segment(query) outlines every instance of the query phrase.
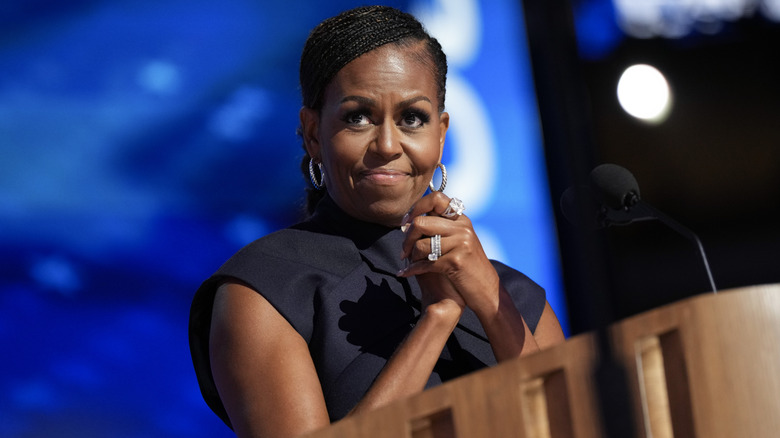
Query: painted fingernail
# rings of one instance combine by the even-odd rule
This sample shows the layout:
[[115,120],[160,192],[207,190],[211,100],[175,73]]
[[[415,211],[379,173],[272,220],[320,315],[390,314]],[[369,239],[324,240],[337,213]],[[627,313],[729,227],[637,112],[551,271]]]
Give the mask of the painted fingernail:
[[401,224],[401,230],[405,232],[409,225],[410,216],[414,208],[414,206],[412,206],[405,214],[402,219]]

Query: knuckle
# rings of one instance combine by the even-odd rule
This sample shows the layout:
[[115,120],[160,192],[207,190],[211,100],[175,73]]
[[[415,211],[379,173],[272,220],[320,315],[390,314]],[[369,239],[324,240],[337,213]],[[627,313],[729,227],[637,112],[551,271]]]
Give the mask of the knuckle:
[[443,199],[449,202],[449,197],[447,196],[442,192],[439,192],[437,191],[433,193],[434,198],[438,201]]
[[464,253],[469,254],[473,251],[474,245],[473,233],[467,233],[459,239],[458,246],[459,250]]
[[451,274],[458,272],[464,267],[467,262],[467,258],[462,253],[453,254],[453,257],[451,257],[449,270]]

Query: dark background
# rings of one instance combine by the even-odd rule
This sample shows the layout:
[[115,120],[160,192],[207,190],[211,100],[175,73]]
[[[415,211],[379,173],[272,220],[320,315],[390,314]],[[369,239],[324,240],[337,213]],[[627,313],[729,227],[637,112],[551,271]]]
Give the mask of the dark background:
[[[575,126],[585,138],[571,141],[584,149],[579,166],[590,168],[601,163],[616,163],[628,169],[636,176],[643,200],[697,233],[706,251],[716,286],[721,290],[780,281],[780,81],[780,27],[757,9],[736,19],[724,19],[713,13],[706,20],[693,18],[688,31],[673,38],[657,35],[644,38],[633,37],[617,24],[619,12],[610,2],[575,0],[571,3],[577,40],[570,56],[537,54],[540,61],[576,67],[567,78],[581,86],[567,104],[580,110],[574,123],[568,125],[561,113],[547,117],[546,130]],[[611,319],[619,319],[691,296],[712,291],[696,245],[657,221],[650,221],[606,229],[596,234],[606,257],[604,289],[612,312]],[[652,64],[666,75],[673,93],[673,107],[667,120],[655,126],[633,118],[621,109],[616,96],[617,82],[624,68],[637,63]],[[558,217],[564,250],[574,259],[584,257],[565,235],[576,232],[565,219]],[[578,291],[568,288],[570,309],[584,309],[586,287]],[[587,316],[571,311],[573,332],[593,327]],[[560,177],[553,198],[572,180],[562,182]],[[556,32],[567,32],[565,16]],[[564,270],[571,278],[574,260]],[[554,152],[561,150],[555,143],[547,145]],[[547,97],[540,91],[540,102]]]

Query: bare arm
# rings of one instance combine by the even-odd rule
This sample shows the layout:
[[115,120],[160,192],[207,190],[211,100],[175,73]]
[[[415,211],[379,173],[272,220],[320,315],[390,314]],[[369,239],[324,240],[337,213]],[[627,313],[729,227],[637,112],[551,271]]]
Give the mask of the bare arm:
[[375,382],[366,395],[350,414],[364,412],[379,407],[392,401],[413,395],[423,390],[449,336],[456,325],[462,312],[462,307],[450,300],[445,300],[427,306],[416,325],[385,366]]
[[546,303],[543,312],[534,332],[534,337],[541,350],[545,349],[561,343],[565,341],[565,336],[555,313],[549,303]]
[[500,283],[495,287],[499,290],[489,305],[479,307],[474,309],[486,333],[495,357],[498,362],[526,355],[555,345],[565,340],[562,330],[553,310],[547,302],[533,334],[514,304],[507,290]]
[[498,362],[532,353],[555,345],[565,340],[561,327],[549,303],[545,303],[545,307],[533,334],[514,305],[508,295],[503,289],[500,294],[498,311],[491,318],[483,316],[481,320],[490,341],[494,354]]
[[256,292],[241,284],[227,283],[220,287],[215,298],[210,337],[210,359],[215,383],[238,438],[255,437],[293,437],[329,425],[329,419],[319,382],[306,342],[269,302]]
[[[210,343],[212,372],[222,400],[238,437],[294,437],[328,425],[329,419],[321,387],[306,342],[263,296],[242,284],[228,283],[219,288],[214,307]],[[456,303],[446,299],[426,306],[419,321],[388,362],[366,395],[350,414],[363,412],[422,391],[445,344],[463,309]]]

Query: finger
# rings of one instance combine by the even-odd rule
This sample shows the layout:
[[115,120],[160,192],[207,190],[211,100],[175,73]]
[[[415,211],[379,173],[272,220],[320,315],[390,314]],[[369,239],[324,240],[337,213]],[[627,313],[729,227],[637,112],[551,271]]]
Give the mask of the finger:
[[418,241],[427,239],[431,236],[438,234],[442,236],[447,236],[455,232],[454,222],[450,220],[442,218],[438,216],[419,216],[414,219],[405,230],[405,238],[402,247],[401,258],[409,258],[413,249]]
[[445,218],[438,216],[431,215],[417,217],[405,228],[404,232],[406,237],[402,245],[401,258],[408,258],[413,247],[416,241],[437,234],[444,236],[453,236],[464,233],[464,239],[468,239],[470,235],[474,235],[472,223],[468,217],[464,215],[455,220]]
[[435,263],[426,259],[411,263],[406,267],[400,270],[396,275],[400,277],[410,277],[427,273],[434,272],[434,267]]
[[432,238],[425,238],[416,241],[410,256],[408,265],[397,274],[400,276],[408,276],[417,275],[434,272],[441,270],[437,267],[437,262],[442,259],[444,250],[440,249],[439,253],[434,254],[433,242]]
[[401,224],[402,230],[405,225],[411,223],[415,218],[420,216],[434,214],[438,216],[446,209],[450,202],[450,198],[440,192],[434,192],[425,196],[416,202],[404,217]]
[[441,238],[440,250],[440,254],[433,258],[429,256],[433,253],[432,243],[430,237],[416,242],[412,254],[409,258],[409,264],[396,275],[405,277],[429,273],[445,274],[451,265],[448,260],[447,253],[454,248],[445,239]]
[[447,218],[451,220],[458,220],[462,216],[465,209],[465,205],[459,198],[453,197],[449,201],[447,206],[441,214],[440,212],[440,216]]
[[439,247],[438,252],[435,253],[434,248],[434,242],[435,236],[423,238],[416,241],[408,259],[412,262],[423,260],[435,261],[438,257],[439,258],[448,251],[444,248],[445,240],[439,234]]

